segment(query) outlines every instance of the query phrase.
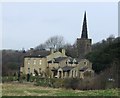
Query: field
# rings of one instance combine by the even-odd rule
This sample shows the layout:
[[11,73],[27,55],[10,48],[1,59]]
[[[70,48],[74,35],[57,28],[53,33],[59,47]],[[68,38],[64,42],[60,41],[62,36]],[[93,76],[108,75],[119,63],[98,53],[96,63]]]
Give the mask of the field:
[[3,83],[2,86],[2,96],[118,96],[118,92],[119,93],[117,89],[113,89],[101,90],[88,90],[90,91],[86,90],[88,91],[76,90],[69,90],[61,88],[56,88],[44,87],[36,86],[31,83],[27,83],[21,84],[23,83],[18,83],[14,82],[16,83]]

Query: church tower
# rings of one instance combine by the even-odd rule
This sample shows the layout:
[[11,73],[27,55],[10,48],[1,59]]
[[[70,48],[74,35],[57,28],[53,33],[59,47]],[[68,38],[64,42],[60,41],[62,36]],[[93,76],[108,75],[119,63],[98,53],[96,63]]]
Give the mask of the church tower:
[[77,38],[77,54],[79,58],[84,58],[84,57],[87,53],[91,52],[91,47],[92,39],[88,39],[88,35],[87,26],[86,11],[84,14],[84,18],[83,22],[82,31],[81,38]]

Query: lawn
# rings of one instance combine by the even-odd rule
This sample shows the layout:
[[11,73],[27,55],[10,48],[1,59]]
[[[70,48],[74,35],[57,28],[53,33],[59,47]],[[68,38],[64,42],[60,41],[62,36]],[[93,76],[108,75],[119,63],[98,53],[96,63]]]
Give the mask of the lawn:
[[69,90],[61,88],[53,88],[47,87],[35,86],[34,84],[30,83],[20,83],[14,82],[16,83],[3,83],[2,86],[2,96],[118,96],[118,95],[120,92],[120,91],[117,90],[119,89],[115,89],[99,90],[89,90],[85,91],[79,90]]

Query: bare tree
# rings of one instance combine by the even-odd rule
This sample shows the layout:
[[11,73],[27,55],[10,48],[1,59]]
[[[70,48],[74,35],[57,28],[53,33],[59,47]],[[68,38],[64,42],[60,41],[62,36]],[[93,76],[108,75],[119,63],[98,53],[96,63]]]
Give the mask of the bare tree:
[[34,48],[37,50],[42,50],[46,48],[46,45],[45,44],[41,44],[36,47]]
[[72,45],[68,43],[64,45],[64,47],[66,51],[66,55],[71,57],[75,57],[73,58],[77,57],[77,42],[75,41],[76,42]]
[[45,42],[46,48],[51,48],[58,49],[63,47],[64,43],[64,38],[61,36],[54,36],[50,38]]

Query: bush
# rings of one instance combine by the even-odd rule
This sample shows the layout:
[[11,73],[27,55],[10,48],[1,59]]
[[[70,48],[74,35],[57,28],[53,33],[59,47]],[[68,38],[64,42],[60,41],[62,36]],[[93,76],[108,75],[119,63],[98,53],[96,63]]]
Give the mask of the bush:
[[44,86],[47,87],[45,86],[56,88],[63,87],[64,81],[64,79],[50,78],[36,78],[36,80],[35,85],[38,86]]
[[26,75],[24,73],[22,76],[21,74],[20,80],[26,80]]
[[60,79],[56,78],[54,80],[54,84],[53,82],[52,87],[59,88],[64,86],[64,79]]
[[72,90],[78,89],[79,83],[80,83],[80,79],[76,78],[71,78],[69,79],[65,79],[64,83],[64,87],[68,89],[70,88],[74,89]]
[[36,81],[35,85],[38,86],[42,86],[47,87],[45,86],[50,86],[50,80],[47,78],[36,78],[36,80],[34,81]]
[[17,81],[18,77],[14,76],[5,76],[7,77],[2,77],[2,83],[7,82]]
[[82,80],[81,80],[78,87],[80,90],[92,90],[94,86],[93,87],[94,83],[92,78],[86,78]]

